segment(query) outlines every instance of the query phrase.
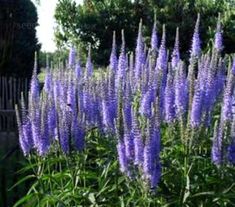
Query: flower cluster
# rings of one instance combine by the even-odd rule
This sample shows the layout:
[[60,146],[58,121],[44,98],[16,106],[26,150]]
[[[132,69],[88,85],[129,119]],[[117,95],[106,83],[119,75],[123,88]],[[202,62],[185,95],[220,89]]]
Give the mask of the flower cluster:
[[[126,53],[124,31],[122,31],[122,43],[119,58],[117,55],[116,34],[113,34],[113,42],[108,71],[100,72],[98,76],[93,74],[93,67],[91,59],[91,44],[89,48],[87,62],[84,70],[79,60],[77,51],[72,47],[69,56],[68,67],[51,70],[47,68],[44,86],[40,94],[39,82],[36,74],[37,66],[36,64],[31,82],[28,110],[22,100],[21,114],[17,113],[19,127],[20,145],[26,156],[34,149],[40,156],[45,156],[53,145],[53,143],[58,142],[63,152],[68,155],[72,150],[82,151],[85,145],[85,137],[88,130],[95,128],[106,134],[115,136],[117,140],[117,150],[120,167],[120,171],[130,177],[140,174],[144,181],[147,181],[151,188],[155,188],[159,182],[161,175],[161,163],[160,159],[161,145],[161,126],[173,127],[179,123],[183,126],[189,127],[191,131],[197,131],[202,127],[206,128],[215,127],[212,148],[212,160],[217,166],[226,160],[235,163],[235,150],[234,128],[231,134],[231,139],[226,140],[227,146],[224,146],[223,134],[228,125],[235,122],[232,116],[232,108],[235,73],[235,59],[232,67],[227,67],[224,60],[221,56],[222,46],[222,34],[220,20],[218,20],[217,29],[215,37],[215,48],[211,53],[201,54],[199,31],[199,14],[192,42],[190,61],[188,67],[180,58],[179,30],[177,27],[174,49],[171,56],[168,55],[166,45],[166,29],[163,25],[161,42],[158,46],[158,37],[155,22],[152,31],[151,49],[144,47],[144,38],[142,34],[142,20],[139,26],[135,55]],[[212,116],[217,106],[222,103],[221,118],[217,124],[212,120]]]

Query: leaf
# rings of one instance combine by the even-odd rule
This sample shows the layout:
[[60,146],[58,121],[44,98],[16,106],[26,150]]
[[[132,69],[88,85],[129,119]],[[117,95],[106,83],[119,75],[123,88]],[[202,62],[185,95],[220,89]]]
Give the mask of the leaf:
[[23,206],[20,204],[22,204],[30,200],[31,200],[31,199],[34,195],[35,194],[30,194],[28,195],[27,195],[22,198],[18,201],[17,200],[17,204],[16,202],[13,207]]
[[92,204],[96,204],[96,199],[94,193],[90,193],[88,197],[88,198],[91,202]]
[[34,175],[29,175],[27,176],[26,176],[20,180],[9,189],[9,191],[10,191],[16,187],[17,186],[29,179],[37,177]]

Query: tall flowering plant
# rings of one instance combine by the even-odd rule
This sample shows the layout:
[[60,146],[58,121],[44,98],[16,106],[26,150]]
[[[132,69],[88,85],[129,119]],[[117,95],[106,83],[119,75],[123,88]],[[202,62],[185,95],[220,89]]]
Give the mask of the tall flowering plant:
[[[235,151],[233,106],[234,96],[235,70],[235,58],[230,65],[221,54],[223,46],[221,24],[219,16],[215,37],[215,44],[213,50],[205,54],[201,53],[200,26],[200,15],[198,15],[192,40],[191,54],[188,65],[181,60],[180,51],[180,30],[176,28],[175,46],[170,57],[166,49],[167,35],[166,26],[163,25],[161,42],[158,48],[158,35],[155,21],[152,33],[151,48],[145,49],[142,31],[142,19],[140,22],[135,53],[130,55],[126,52],[124,31],[122,31],[122,43],[119,55],[117,57],[116,32],[113,33],[113,42],[109,65],[106,72],[95,75],[91,58],[91,45],[89,45],[87,61],[85,67],[81,66],[76,48],[71,48],[67,67],[58,69],[47,68],[45,81],[42,91],[36,74],[37,64],[35,66],[30,89],[29,103],[27,110],[23,99],[20,109],[17,113],[20,146],[25,156],[30,160],[37,160],[40,166],[36,173],[38,179],[42,182],[41,178],[45,172],[53,177],[56,173],[60,172],[59,181],[63,185],[59,187],[50,179],[49,186],[43,195],[52,192],[53,196],[63,195],[66,191],[68,184],[69,199],[64,198],[66,202],[70,202],[74,205],[103,204],[108,205],[114,201],[119,202],[123,206],[170,205],[181,206],[201,206],[202,203],[208,206],[222,205],[229,206],[229,194],[235,191],[234,186],[229,186],[234,175]],[[213,189],[219,182],[223,182],[221,190]],[[226,188],[225,199],[221,196]],[[48,159],[56,164],[47,163]],[[58,156],[59,160],[51,159]],[[119,171],[115,168],[119,165]],[[107,198],[111,191],[111,197]],[[107,175],[113,176],[108,179]]]

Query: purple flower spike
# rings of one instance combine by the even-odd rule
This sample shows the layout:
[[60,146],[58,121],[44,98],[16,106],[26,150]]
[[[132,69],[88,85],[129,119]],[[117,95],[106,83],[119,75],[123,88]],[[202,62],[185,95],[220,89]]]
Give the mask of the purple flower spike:
[[66,118],[67,117],[66,114],[67,112],[65,111],[63,111],[62,117],[60,117],[59,135],[59,139],[61,148],[64,153],[67,154],[68,154],[70,149],[69,144],[69,130],[68,126],[69,128]]
[[197,57],[200,55],[201,49],[201,45],[200,47],[201,42],[200,41],[199,30],[200,18],[200,14],[198,14],[196,23],[193,36],[192,43],[191,53],[191,57]]
[[161,44],[159,50],[158,58],[157,59],[157,63],[156,67],[164,71],[166,71],[167,65],[167,59],[166,44],[166,36],[165,25],[163,25],[162,37]]
[[50,146],[49,133],[49,131],[47,119],[48,108],[45,103],[42,107],[41,124],[41,133],[40,140],[38,144],[38,152],[40,156],[42,156],[46,154],[47,154],[48,151]]
[[150,177],[150,185],[151,189],[155,189],[157,186],[160,180],[161,176],[161,164],[160,163],[156,164],[156,165],[153,171],[153,172]]
[[152,31],[151,40],[151,50],[156,52],[157,50],[158,52],[158,39],[156,25],[156,15],[154,16],[155,18],[154,19],[154,23]]
[[217,49],[217,51],[221,52],[223,49],[223,39],[222,35],[221,26],[220,14],[219,14],[217,22],[216,34],[215,35],[215,40],[214,44],[216,49]]
[[173,69],[176,68],[180,60],[179,44],[179,29],[177,26],[176,33],[175,42],[174,49],[172,54],[172,58],[171,63]]
[[144,63],[144,45],[142,33],[142,19],[139,24],[139,30],[138,35],[136,48],[135,53],[135,77],[137,81],[139,79],[141,74],[142,66]]
[[181,62],[177,71],[176,70],[175,85],[175,100],[176,114],[178,119],[181,119],[183,114],[185,114],[186,110],[187,110],[188,96],[188,87],[186,75],[184,69],[184,64],[182,63]]
[[117,79],[118,83],[117,81],[117,88],[119,87],[120,81],[122,81],[125,77],[127,63],[125,49],[125,43],[124,32],[122,29],[122,42],[121,51],[119,56],[118,65],[118,72],[117,77],[118,75]]
[[133,113],[132,126],[132,131],[134,139],[134,145],[135,159],[134,163],[141,166],[143,162],[143,153],[144,147],[142,138],[141,133],[138,122],[136,115],[133,112],[132,115]]
[[135,156],[134,147],[134,139],[133,135],[131,131],[125,131],[124,134],[124,141],[126,153],[126,156],[128,160],[134,161],[134,154]]
[[82,151],[84,149],[85,143],[85,132],[81,126],[79,126],[78,119],[77,117],[74,117],[71,129],[74,142],[74,144],[76,148],[78,151]]
[[194,96],[193,99],[191,115],[191,126],[194,127],[199,127],[199,126],[201,123],[202,107],[203,94],[200,88],[199,83],[197,83]]
[[86,65],[86,76],[87,78],[92,76],[93,74],[93,66],[91,60],[91,46],[89,43],[88,54]]
[[213,143],[212,148],[212,152],[211,157],[212,155],[212,161],[215,165],[220,166],[223,161],[222,153],[223,155],[222,148],[222,140],[223,138],[221,125],[218,125],[218,123],[216,123],[214,129]]
[[168,73],[166,89],[165,90],[164,102],[165,104],[165,118],[167,123],[172,123],[176,117],[175,106],[175,96],[173,75],[170,73]]
[[123,142],[124,141],[119,140],[117,146],[118,158],[119,160],[120,170],[123,174],[124,173],[128,171],[128,164],[125,151],[125,146]]
[[38,67],[37,62],[37,55],[35,52],[35,57],[34,68],[32,77],[31,82],[30,91],[31,101],[34,102],[38,102],[39,96],[40,96],[39,93],[39,81],[37,77],[37,71]]
[[118,63],[116,51],[116,33],[114,30],[113,35],[112,49],[110,57],[110,68],[112,71],[116,71],[118,66]]
[[233,164],[234,166],[235,162],[235,143],[231,143],[233,144],[229,145],[228,150],[228,158],[229,162]]
[[80,62],[80,60],[78,59],[76,64],[75,71],[75,75],[77,79],[81,79],[80,78],[82,75],[82,70]]
[[69,54],[69,59],[68,63],[70,68],[74,68],[76,63],[76,50],[73,46],[72,48],[71,46]]

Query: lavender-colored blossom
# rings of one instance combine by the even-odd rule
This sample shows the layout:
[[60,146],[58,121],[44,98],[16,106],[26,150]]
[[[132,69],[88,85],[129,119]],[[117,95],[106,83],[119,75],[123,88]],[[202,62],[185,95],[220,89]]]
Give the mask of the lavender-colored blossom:
[[38,102],[39,97],[40,95],[39,96],[40,91],[39,86],[39,81],[37,77],[37,71],[38,67],[37,62],[37,56],[35,53],[35,61],[34,66],[33,73],[31,81],[30,90],[31,101],[34,102]]
[[158,39],[156,25],[156,21],[155,19],[152,31],[151,40],[151,50],[156,52],[158,49]]
[[72,82],[68,84],[67,97],[67,103],[66,103],[69,109],[74,112],[76,111],[76,100],[75,87],[73,82]]
[[199,126],[201,123],[202,110],[202,106],[203,94],[198,83],[196,85],[195,93],[193,97],[192,107],[191,114],[191,126],[194,127],[199,127]]
[[59,138],[60,144],[62,151],[66,154],[68,154],[70,149],[69,142],[69,128],[66,118],[67,117],[66,114],[68,112],[64,111],[63,112],[61,115],[60,119],[59,134]]
[[118,68],[117,79],[117,83],[116,85],[118,88],[120,84],[120,80],[121,81],[125,78],[126,68],[127,63],[126,65],[127,59],[126,61],[125,45],[124,31],[122,29],[122,43],[121,50],[118,61]]
[[41,131],[40,141],[39,139],[37,150],[38,150],[38,154],[41,156],[45,155],[48,151],[50,146],[49,134],[47,118],[48,109],[45,103],[44,102],[44,106],[43,104],[41,111],[42,109],[41,122],[41,126],[40,133]]
[[172,54],[172,58],[171,62],[172,68],[176,68],[180,60],[179,44],[179,29],[177,26],[176,32],[175,43],[174,48]]
[[70,68],[74,68],[76,63],[76,49],[73,47],[70,48],[69,57],[68,64]]
[[134,154],[135,156],[134,147],[134,140],[133,133],[131,131],[127,131],[127,129],[124,133],[124,138],[125,150],[126,156],[128,160],[134,161]]
[[141,133],[138,122],[136,115],[135,116],[133,112],[132,125],[132,132],[134,140],[134,145],[135,159],[134,163],[137,165],[142,165],[143,161],[143,153],[144,147],[142,138]]
[[[28,128],[28,123],[31,124],[28,122],[21,123],[23,122],[20,119],[19,111],[17,105],[16,107],[16,115],[18,127],[19,135],[19,139],[20,147],[23,152],[23,153],[25,156],[29,154],[30,151],[33,146],[33,144],[31,140],[30,128]],[[29,132],[29,134],[26,133]]]
[[71,128],[71,132],[73,139],[75,147],[78,151],[82,151],[84,149],[85,145],[85,132],[83,128],[79,125],[78,119],[79,118],[75,117],[74,116],[73,121]]
[[106,100],[102,100],[102,108],[103,122],[104,126],[105,126],[109,129],[113,129],[112,115],[111,114],[110,106]]
[[53,101],[51,101],[50,106],[48,108],[47,119],[49,134],[50,137],[54,138],[55,134],[56,124],[57,124],[56,121],[57,119],[56,108]]
[[158,162],[155,166],[155,167],[152,174],[151,173],[150,180],[150,185],[151,189],[155,189],[157,186],[160,180],[161,176],[161,164],[159,163]]
[[112,49],[110,57],[110,65],[109,65],[111,70],[115,72],[116,71],[118,67],[118,63],[116,51],[116,33],[114,30],[113,35]]
[[150,117],[151,115],[151,105],[154,99],[153,94],[153,90],[149,89],[143,96],[141,100],[140,110],[140,114],[145,115],[143,116]]
[[223,49],[223,39],[222,35],[221,26],[220,14],[219,14],[217,22],[216,34],[215,35],[214,45],[217,51],[221,52]]
[[50,94],[52,89],[52,77],[50,72],[49,69],[47,69],[46,74],[44,86],[44,91],[48,94]]
[[200,16],[200,15],[201,14],[198,14],[196,23],[193,36],[192,43],[191,53],[191,57],[198,57],[200,55],[201,51],[201,43],[199,33]]
[[87,78],[92,76],[93,74],[93,65],[91,61],[91,46],[89,43],[88,52],[88,53],[86,65],[86,76]]
[[38,110],[34,111],[33,111],[31,115],[30,113],[31,124],[32,132],[32,136],[35,149],[36,148],[37,148],[41,138],[41,126],[40,119],[41,121],[40,111]]
[[135,53],[135,77],[137,81],[140,78],[142,67],[144,63],[144,45],[142,33],[142,21],[141,19],[139,26],[139,30],[138,35],[136,48]]
[[82,75],[82,70],[80,60],[78,59],[76,64],[75,71],[75,75],[78,80]]
[[119,140],[117,146],[118,158],[120,167],[120,171],[124,173],[128,171],[128,162],[126,156],[125,145],[123,141]]
[[165,105],[165,118],[167,123],[172,123],[176,117],[175,106],[175,97],[174,84],[173,75],[170,73],[168,73],[167,83],[165,91],[164,101]]
[[222,119],[225,123],[226,122],[232,121],[232,108],[233,100],[234,88],[235,84],[234,83],[235,77],[235,73],[233,71],[235,68],[235,57],[234,60],[231,70],[230,74],[228,76],[226,86],[224,90],[224,94],[222,108],[222,115],[221,113]]
[[166,44],[166,36],[165,25],[163,25],[162,34],[161,44],[159,50],[158,58],[157,59],[157,63],[156,65],[157,69],[162,69],[160,70],[166,71],[167,65],[167,59]]
[[182,62],[179,66],[178,70],[176,71],[175,82],[175,102],[176,112],[177,118],[181,118],[183,114],[185,114],[187,108],[188,96],[188,87],[186,75],[184,69],[184,65]]
[[218,166],[222,164],[223,160],[222,142],[223,138],[223,132],[221,127],[221,123],[219,126],[218,123],[216,123],[214,127],[213,143],[212,148],[212,154],[211,152],[212,161],[214,164]]

